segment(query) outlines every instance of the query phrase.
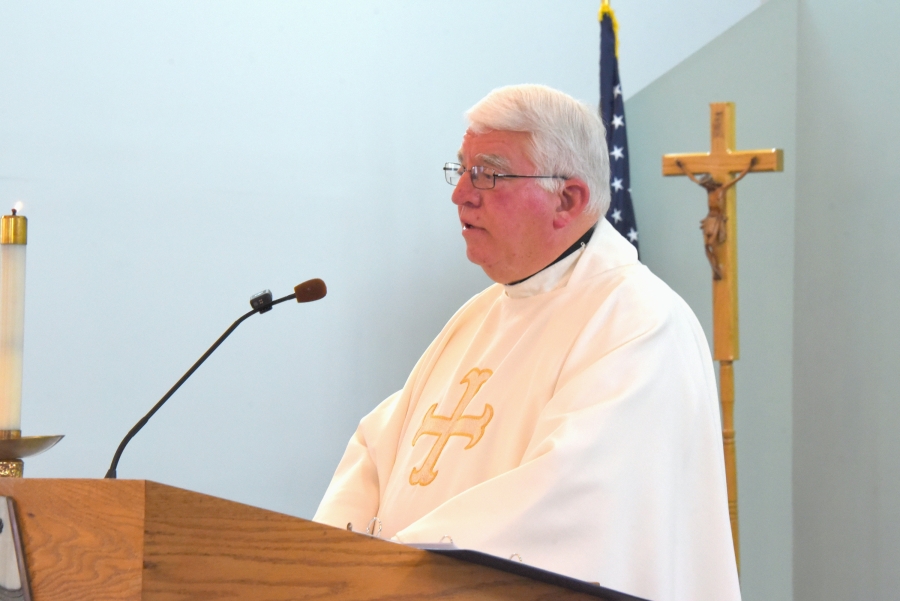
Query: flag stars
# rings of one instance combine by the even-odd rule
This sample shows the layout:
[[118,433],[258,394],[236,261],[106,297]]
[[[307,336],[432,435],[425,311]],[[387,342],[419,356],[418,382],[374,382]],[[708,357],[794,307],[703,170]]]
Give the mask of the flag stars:
[[617,84],[614,89],[613,91],[614,95],[614,98],[622,95],[621,84]]
[[638,238],[638,232],[633,228],[631,228],[628,233],[627,236],[630,242],[634,243],[637,242]]
[[609,155],[617,160],[624,158],[624,148],[622,147],[614,146],[612,150]]
[[624,126],[624,119],[623,115],[614,115],[612,121],[612,126],[616,129],[617,129]]
[[623,184],[623,180],[620,178],[614,178],[611,184],[611,187],[616,191],[620,191],[624,188]]
[[619,223],[622,219],[621,209],[616,209],[612,212],[611,217],[615,223]]

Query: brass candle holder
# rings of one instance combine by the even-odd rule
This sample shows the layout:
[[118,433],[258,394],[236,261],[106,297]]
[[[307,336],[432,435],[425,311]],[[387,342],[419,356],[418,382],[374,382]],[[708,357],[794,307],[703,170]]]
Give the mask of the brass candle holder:
[[12,477],[19,478],[23,477],[24,458],[36,455],[53,447],[64,435],[36,436],[22,437],[20,430],[0,430],[0,477]]
[[0,429],[0,477],[22,477],[24,465],[23,459],[40,453],[52,447],[61,439],[62,435],[22,437],[19,429],[21,404],[22,364],[24,333],[25,248],[27,242],[27,218],[17,214],[18,204],[11,214],[0,217],[0,358],[0,395],[3,424],[7,429]]

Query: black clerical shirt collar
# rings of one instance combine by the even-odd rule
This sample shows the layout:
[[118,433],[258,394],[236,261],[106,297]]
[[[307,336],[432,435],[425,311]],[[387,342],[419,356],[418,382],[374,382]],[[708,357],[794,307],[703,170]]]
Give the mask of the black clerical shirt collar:
[[520,284],[531,278],[566,258],[587,244],[591,238],[596,228],[596,223],[588,230],[559,256],[549,264],[537,272],[525,278],[506,284],[509,286]]

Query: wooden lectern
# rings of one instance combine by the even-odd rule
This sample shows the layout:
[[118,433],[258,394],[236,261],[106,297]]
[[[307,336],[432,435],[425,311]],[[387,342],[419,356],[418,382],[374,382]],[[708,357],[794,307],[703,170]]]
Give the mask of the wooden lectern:
[[490,600],[521,600],[632,599],[610,591],[608,596],[574,591],[513,574],[273,512],[148,481],[130,480],[0,479],[0,495],[15,498],[34,601],[128,601],[132,600],[175,601],[233,599],[264,601],[312,599],[379,600],[399,599]]

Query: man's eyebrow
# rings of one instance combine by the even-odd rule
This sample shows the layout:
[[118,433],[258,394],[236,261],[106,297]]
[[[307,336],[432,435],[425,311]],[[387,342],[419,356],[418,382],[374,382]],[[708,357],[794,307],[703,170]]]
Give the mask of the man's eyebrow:
[[[485,166],[493,168],[501,171],[505,171],[509,170],[509,163],[506,158],[495,154],[479,154],[475,156],[475,161]],[[457,152],[458,163],[465,166],[462,148]]]
[[480,163],[485,166],[493,168],[501,171],[505,171],[509,170],[509,162],[505,157],[494,154],[478,154],[475,158]]
[[495,154],[478,154],[476,157],[483,165],[504,171],[509,169],[509,163],[506,158]]

